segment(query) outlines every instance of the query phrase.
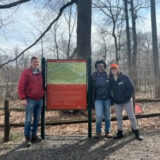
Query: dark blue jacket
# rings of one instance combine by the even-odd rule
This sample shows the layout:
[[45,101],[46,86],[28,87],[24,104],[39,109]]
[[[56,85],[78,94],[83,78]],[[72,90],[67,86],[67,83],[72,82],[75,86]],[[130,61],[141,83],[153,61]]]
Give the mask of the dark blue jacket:
[[113,102],[118,104],[122,104],[128,102],[131,98],[134,91],[134,87],[131,81],[128,76],[120,72],[118,75],[118,77],[117,81],[115,81],[113,76],[114,75],[110,74],[110,80],[111,94]]
[[106,100],[110,98],[110,88],[109,77],[108,77],[106,72],[101,73],[97,72],[94,72],[92,76],[93,88],[93,100]]

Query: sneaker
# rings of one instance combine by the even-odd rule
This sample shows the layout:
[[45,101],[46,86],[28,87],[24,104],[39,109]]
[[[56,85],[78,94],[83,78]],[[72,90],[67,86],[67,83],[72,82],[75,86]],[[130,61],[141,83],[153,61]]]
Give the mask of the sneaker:
[[25,144],[27,147],[31,146],[31,141],[30,137],[26,137],[25,140]]
[[39,136],[34,135],[33,137],[32,135],[31,141],[32,143],[36,143],[37,141],[37,143],[41,141],[41,138],[37,137]]
[[105,133],[105,137],[108,138],[112,138],[113,137],[107,130]]
[[96,133],[95,138],[95,139],[99,139],[101,136],[101,134],[100,133]]

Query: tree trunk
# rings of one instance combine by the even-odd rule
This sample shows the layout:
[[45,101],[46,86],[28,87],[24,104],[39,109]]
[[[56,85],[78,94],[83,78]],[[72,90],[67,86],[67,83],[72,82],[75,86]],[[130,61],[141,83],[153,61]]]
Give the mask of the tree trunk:
[[134,84],[136,90],[137,88],[137,40],[136,25],[136,17],[135,13],[133,0],[131,0],[131,9],[132,25],[133,41],[133,46],[132,61],[132,69],[131,67],[132,73],[133,82]]
[[77,3],[78,16],[77,21],[77,44],[76,53],[74,58],[85,59],[89,59],[87,58],[91,57],[91,6],[92,0],[78,0]]
[[159,81],[160,77],[159,62],[158,46],[157,33],[156,17],[155,1],[156,0],[151,0],[151,20],[152,24],[151,22],[152,30],[152,43],[153,59],[154,74],[155,82],[155,95],[156,99],[158,97],[160,97],[160,85]]
[[117,38],[115,32],[115,27],[116,23],[117,22],[113,21],[113,26],[112,35],[114,39],[115,49],[116,52],[115,57],[117,63],[119,63],[119,58],[118,51],[118,47]]
[[126,29],[127,43],[127,58],[128,62],[129,74],[131,77],[131,49],[130,38],[129,23],[128,11],[128,7],[127,0],[124,0],[125,8],[125,13],[126,25]]

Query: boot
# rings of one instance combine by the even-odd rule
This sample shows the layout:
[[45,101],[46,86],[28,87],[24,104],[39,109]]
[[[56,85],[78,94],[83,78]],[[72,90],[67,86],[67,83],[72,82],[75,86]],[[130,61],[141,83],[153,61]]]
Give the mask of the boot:
[[112,138],[117,139],[119,139],[123,137],[123,131],[122,130],[118,130],[117,134]]
[[140,141],[144,140],[143,139],[143,137],[139,134],[139,130],[134,130],[135,136],[136,139]]
[[36,135],[32,135],[31,141],[32,143],[39,142],[42,140]]
[[26,136],[25,139],[25,143],[26,147],[32,146],[31,145],[31,140],[29,136]]

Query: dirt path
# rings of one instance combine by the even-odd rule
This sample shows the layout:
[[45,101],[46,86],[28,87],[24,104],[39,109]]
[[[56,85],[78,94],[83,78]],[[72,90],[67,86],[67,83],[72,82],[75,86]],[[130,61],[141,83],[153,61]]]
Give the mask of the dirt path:
[[121,140],[117,140],[102,138],[99,140],[93,139],[87,139],[85,135],[69,136],[47,136],[46,139],[37,144],[35,144],[28,148],[24,147],[23,142],[15,143],[11,144],[11,143],[0,145],[1,147],[0,156],[0,160],[160,160],[160,129],[157,129],[149,131],[142,130],[142,134],[144,138],[144,141],[140,142],[134,139],[133,133],[125,133],[125,137]]

